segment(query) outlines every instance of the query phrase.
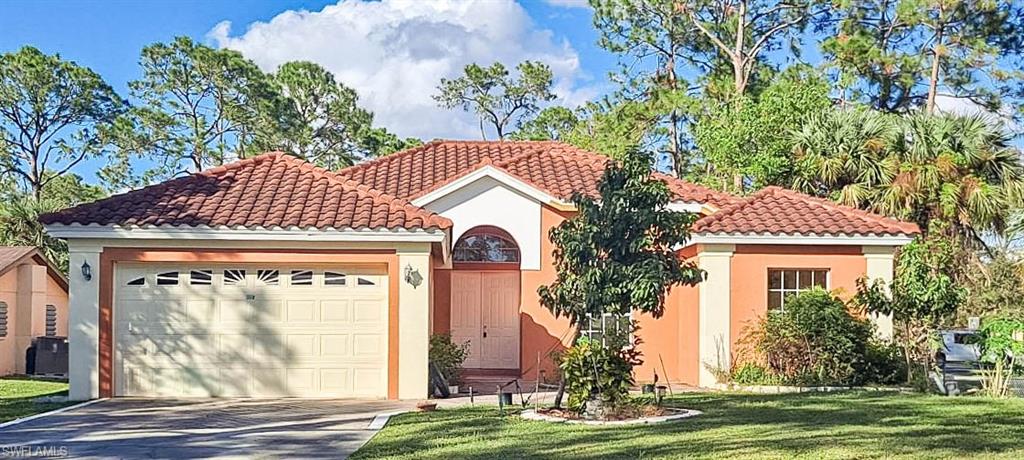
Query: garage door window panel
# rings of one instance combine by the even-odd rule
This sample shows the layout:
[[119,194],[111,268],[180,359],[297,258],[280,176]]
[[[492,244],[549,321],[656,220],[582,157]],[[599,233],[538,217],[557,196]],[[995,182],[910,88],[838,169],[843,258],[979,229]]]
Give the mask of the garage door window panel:
[[246,270],[242,269],[226,269],[223,273],[223,286],[246,286]]
[[207,270],[191,270],[189,273],[189,284],[193,286],[209,286],[213,284],[213,270]]

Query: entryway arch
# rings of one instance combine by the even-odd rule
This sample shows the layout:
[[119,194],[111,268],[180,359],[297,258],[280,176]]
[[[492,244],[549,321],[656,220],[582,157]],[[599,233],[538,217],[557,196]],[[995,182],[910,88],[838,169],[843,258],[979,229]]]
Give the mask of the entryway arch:
[[454,341],[461,343],[468,341],[470,345],[469,356],[463,366],[470,369],[518,369],[520,360],[520,312],[521,285],[520,268],[521,254],[518,245],[509,233],[497,227],[484,225],[472,228],[463,234],[453,247],[453,267],[451,285],[451,334]]

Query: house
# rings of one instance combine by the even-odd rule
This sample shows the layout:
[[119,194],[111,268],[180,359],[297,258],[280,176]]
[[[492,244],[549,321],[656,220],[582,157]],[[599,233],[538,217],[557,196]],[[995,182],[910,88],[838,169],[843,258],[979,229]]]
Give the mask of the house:
[[[71,262],[71,397],[77,399],[128,395],[205,396],[261,395],[328,396],[413,399],[426,397],[429,334],[450,331],[456,339],[472,341],[467,367],[477,373],[535,378],[552,370],[551,354],[572,339],[566,320],[554,318],[538,301],[537,287],[555,279],[548,231],[573,214],[572,193],[595,193],[607,158],[556,142],[499,142],[438,141],[332,173],[281,153],[268,153],[42,217],[48,233],[68,240]],[[714,382],[706,364],[726,366],[743,326],[772,307],[782,307],[789,296],[815,285],[852,293],[858,277],[891,279],[894,251],[919,232],[915,226],[774,187],[742,199],[658,174],[676,196],[672,208],[702,214],[689,245],[678,252],[707,270],[707,281],[695,287],[676,287],[667,298],[667,314],[657,320],[638,314],[647,361],[636,373],[642,382],[657,371],[663,379],[705,385]],[[892,330],[884,317],[878,319],[882,333]]]
[[68,284],[60,270],[56,268],[34,247],[15,246],[11,247],[0,247],[0,375],[26,374],[26,352],[35,338],[41,336],[62,337],[68,334]]

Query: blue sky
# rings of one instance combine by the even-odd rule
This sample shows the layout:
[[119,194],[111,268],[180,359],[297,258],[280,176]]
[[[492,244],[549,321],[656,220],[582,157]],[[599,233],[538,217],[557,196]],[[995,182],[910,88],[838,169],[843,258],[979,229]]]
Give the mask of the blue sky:
[[[99,73],[123,96],[128,97],[127,82],[139,77],[138,60],[140,50],[146,45],[184,34],[213,45],[238,49],[270,72],[285,60],[308,59],[322,63],[359,92],[365,103],[376,113],[378,123],[402,135],[455,138],[477,137],[476,125],[468,115],[439,111],[428,97],[439,76],[450,76],[469,62],[489,63],[488,59],[513,64],[524,59],[548,60],[555,70],[560,102],[575,105],[609,90],[606,74],[614,68],[615,57],[597,47],[590,11],[577,0],[484,0],[471,4],[458,0],[447,3],[395,2],[334,1],[264,0],[228,1],[39,1],[0,1],[0,52],[11,52],[27,44],[74,61]],[[78,172],[92,182],[98,161],[81,166]],[[407,48],[380,48],[382,42],[401,43],[404,36]],[[263,28],[259,36],[246,34],[253,24]],[[421,49],[436,41],[437,49]],[[381,33],[395,34],[381,39]],[[345,32],[364,28],[360,33]]]

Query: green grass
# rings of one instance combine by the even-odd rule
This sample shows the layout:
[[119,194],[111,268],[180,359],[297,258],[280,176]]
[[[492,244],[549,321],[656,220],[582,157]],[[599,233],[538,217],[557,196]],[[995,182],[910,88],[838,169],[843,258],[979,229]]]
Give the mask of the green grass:
[[826,394],[781,395],[752,395],[717,393],[694,393],[668,398],[668,405],[704,410],[703,416],[655,425],[625,427],[600,427],[556,424],[523,420],[514,415],[499,416],[495,407],[478,406],[425,413],[408,413],[395,418],[352,458],[411,458],[577,458],[888,458],[1024,458],[1024,400],[996,400],[978,397],[947,397],[886,392],[849,392]]
[[7,421],[55,409],[69,405],[71,403],[35,403],[32,399],[43,396],[49,396],[66,394],[69,385],[63,382],[36,380],[21,378],[1,378],[0,383],[0,422]]

